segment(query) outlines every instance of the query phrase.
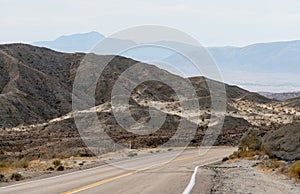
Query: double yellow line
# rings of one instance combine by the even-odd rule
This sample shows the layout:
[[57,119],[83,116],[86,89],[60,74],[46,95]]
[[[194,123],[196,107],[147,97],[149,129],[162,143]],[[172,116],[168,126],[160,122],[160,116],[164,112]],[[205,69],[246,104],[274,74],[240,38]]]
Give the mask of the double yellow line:
[[[193,154],[185,157],[176,159],[169,161],[164,162],[156,164],[146,167],[132,171],[113,177],[102,180],[85,186],[68,191],[61,193],[64,194],[72,194],[89,189],[95,187],[111,182],[118,179],[126,177],[151,168],[157,166],[163,165],[168,163],[180,161],[191,159],[202,155],[197,154]],[[204,155],[216,154],[215,152],[211,153],[207,153]]]

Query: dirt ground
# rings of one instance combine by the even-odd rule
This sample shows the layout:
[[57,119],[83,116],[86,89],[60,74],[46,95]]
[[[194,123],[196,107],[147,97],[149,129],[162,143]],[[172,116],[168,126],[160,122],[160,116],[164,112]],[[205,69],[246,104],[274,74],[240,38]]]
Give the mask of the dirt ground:
[[211,172],[206,172],[211,175],[212,171],[214,172],[214,176],[212,178],[212,184],[210,191],[205,193],[222,194],[232,193],[253,194],[296,194],[300,193],[300,184],[284,175],[272,171],[262,171],[258,166],[258,161],[246,160],[237,160],[233,161],[229,161],[221,164],[215,165],[210,166],[205,168],[206,171],[211,169]]

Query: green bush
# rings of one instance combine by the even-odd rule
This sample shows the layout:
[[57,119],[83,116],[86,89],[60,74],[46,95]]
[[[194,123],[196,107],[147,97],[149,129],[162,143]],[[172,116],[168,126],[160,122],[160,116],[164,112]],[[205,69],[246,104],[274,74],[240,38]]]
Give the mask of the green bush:
[[59,166],[63,165],[62,164],[60,160],[55,160],[54,159],[53,164],[55,167],[56,168]]
[[259,129],[257,128],[250,128],[246,134],[242,137],[239,145],[239,150],[243,152],[246,151],[254,151],[261,150],[262,140],[260,136],[259,135]]

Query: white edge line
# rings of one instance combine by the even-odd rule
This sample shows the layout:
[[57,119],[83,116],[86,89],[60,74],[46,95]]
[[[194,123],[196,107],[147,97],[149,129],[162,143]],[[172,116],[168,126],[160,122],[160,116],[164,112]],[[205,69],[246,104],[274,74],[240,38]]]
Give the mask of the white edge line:
[[194,171],[192,175],[189,183],[185,189],[182,194],[190,194],[190,193],[192,190],[195,184],[196,180],[196,175],[199,167],[201,167],[211,164],[215,163],[220,161],[221,160],[216,160],[214,161],[200,165],[195,167]]
[[196,166],[194,170],[194,173],[193,173],[189,183],[182,194],[189,194],[193,188],[195,184],[197,169],[198,171],[199,166]]
[[[158,155],[148,155],[135,158],[131,159],[127,159],[115,162],[102,165],[95,167],[90,168],[81,170],[76,170],[76,171],[63,174],[49,177],[41,179],[29,181],[26,181],[22,183],[19,183],[6,186],[0,187],[0,191],[4,189],[15,187],[31,183],[44,181],[47,180],[55,179],[59,177],[62,177],[74,174],[82,173],[83,172],[93,170],[100,168],[102,168],[125,162],[134,161],[140,159],[144,159],[149,157],[149,158],[158,156],[161,154],[156,154]],[[199,167],[207,165],[213,163],[218,162],[216,161],[212,161],[214,162],[207,163],[199,166]],[[173,152],[178,152],[177,150]],[[162,153],[162,155],[164,154],[166,153]]]

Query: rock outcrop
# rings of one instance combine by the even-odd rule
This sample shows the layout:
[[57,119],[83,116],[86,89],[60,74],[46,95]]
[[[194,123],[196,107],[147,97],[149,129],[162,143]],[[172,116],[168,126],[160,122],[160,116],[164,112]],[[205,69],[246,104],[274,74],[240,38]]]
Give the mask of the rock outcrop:
[[299,123],[295,123],[284,126],[277,130],[273,131],[271,131],[267,134],[265,136],[263,140],[263,148],[270,156],[274,156],[281,159],[293,161],[291,160],[299,160],[300,158],[300,123],[298,122]]

